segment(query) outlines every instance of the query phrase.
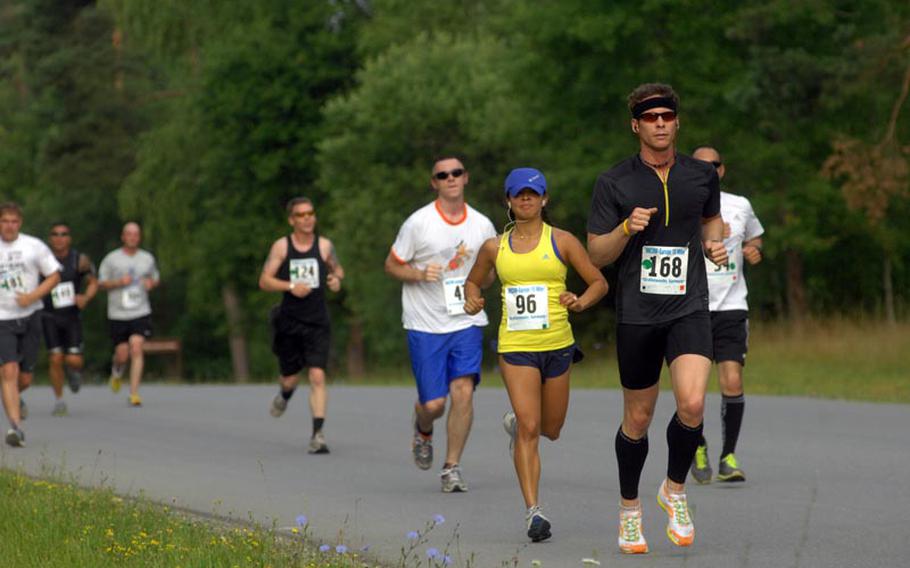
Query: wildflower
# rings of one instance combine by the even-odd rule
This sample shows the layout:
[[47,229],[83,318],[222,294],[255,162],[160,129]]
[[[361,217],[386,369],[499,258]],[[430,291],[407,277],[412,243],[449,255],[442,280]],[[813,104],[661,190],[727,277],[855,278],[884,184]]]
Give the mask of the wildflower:
[[438,514],[434,516],[434,524],[436,525],[440,525],[444,523],[446,519],[440,514]]
[[297,534],[299,533],[299,529],[297,527],[294,527],[290,529],[293,534]]
[[410,540],[414,540],[419,538],[419,533],[416,531],[411,531],[407,533],[407,538]]
[[335,549],[336,553],[340,554],[344,554],[348,551],[348,547],[344,545],[337,545]]
[[443,559],[443,564],[446,566],[448,566],[452,564],[452,559],[449,555],[445,555]]
[[331,547],[327,544],[324,544],[319,546],[319,551],[324,553],[329,551]]
[[370,549],[370,545],[367,544],[367,545],[362,546],[360,549],[361,552],[366,552]]
[[308,524],[308,519],[306,515],[301,514],[296,517],[296,522],[299,527],[302,527]]
[[439,556],[439,552],[437,548],[436,548],[430,547],[432,548],[427,549],[426,554],[428,558],[433,559],[437,558]]

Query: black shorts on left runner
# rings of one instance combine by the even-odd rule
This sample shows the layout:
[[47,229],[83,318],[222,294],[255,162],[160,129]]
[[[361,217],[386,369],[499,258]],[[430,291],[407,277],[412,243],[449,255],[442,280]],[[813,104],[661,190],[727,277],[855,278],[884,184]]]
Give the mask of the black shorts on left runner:
[[52,353],[79,354],[83,352],[82,324],[79,315],[70,313],[60,314],[44,310],[42,314],[42,325],[45,343],[48,351]]
[[37,361],[40,348],[41,336],[41,312],[36,312],[27,317],[11,320],[0,320],[0,364],[19,362],[21,372],[28,373],[33,372]]
[[617,350],[621,384],[625,388],[632,390],[646,389],[658,383],[664,359],[669,366],[676,357],[685,354],[697,354],[712,360],[713,354],[710,317],[708,311],[697,311],[670,321],[652,325],[626,324],[620,323],[617,327]]
[[734,361],[744,366],[747,351],[748,335],[748,312],[744,310],[711,311],[711,319],[714,353],[714,361],[718,363],[725,361]]
[[326,369],[330,352],[331,331],[329,325],[320,325],[301,322],[286,314],[282,314],[277,308],[270,315],[270,324],[272,328],[272,351],[278,357],[281,376],[293,376],[305,368],[312,367]]

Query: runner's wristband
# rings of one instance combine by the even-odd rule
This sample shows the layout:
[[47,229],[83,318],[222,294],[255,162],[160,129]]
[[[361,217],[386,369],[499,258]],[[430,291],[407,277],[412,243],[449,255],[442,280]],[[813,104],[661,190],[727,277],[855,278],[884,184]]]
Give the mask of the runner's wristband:
[[623,231],[626,236],[631,236],[631,233],[628,224],[628,218],[623,221],[622,226]]
[[291,292],[293,291],[294,287],[294,282],[290,281],[292,282],[289,282],[288,291]]

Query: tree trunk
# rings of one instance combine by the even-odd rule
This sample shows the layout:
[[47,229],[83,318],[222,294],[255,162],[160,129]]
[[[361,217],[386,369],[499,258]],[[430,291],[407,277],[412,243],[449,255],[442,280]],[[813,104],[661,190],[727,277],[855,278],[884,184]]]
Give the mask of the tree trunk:
[[787,290],[788,312],[791,321],[799,323],[805,320],[808,313],[803,272],[803,262],[799,251],[789,250],[786,254]]
[[250,377],[247,339],[243,331],[242,323],[243,319],[239,299],[234,285],[229,283],[222,287],[222,296],[228,325],[229,341],[234,379],[239,383],[247,383]]
[[362,325],[359,319],[353,318],[350,325],[350,331],[346,349],[346,364],[348,377],[353,378],[362,378],[365,374],[365,363],[364,342]]
[[890,257],[886,255],[883,261],[883,287],[885,314],[886,320],[889,324],[896,325],[896,319],[894,297],[892,271],[892,266]]

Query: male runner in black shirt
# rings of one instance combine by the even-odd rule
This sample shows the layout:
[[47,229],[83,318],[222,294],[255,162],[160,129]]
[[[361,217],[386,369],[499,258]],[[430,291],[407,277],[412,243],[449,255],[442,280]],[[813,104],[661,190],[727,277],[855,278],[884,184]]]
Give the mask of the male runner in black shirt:
[[690,546],[695,536],[685,494],[685,480],[702,432],[705,391],[711,367],[712,345],[704,254],[717,264],[726,262],[717,173],[711,165],[675,152],[675,141],[679,126],[677,114],[680,99],[668,84],[642,84],[629,95],[632,131],[639,137],[640,152],[601,174],[596,181],[588,224],[588,251],[597,267],[617,261],[617,352],[624,397],[624,416],[615,440],[621,493],[619,547],[624,553],[644,553],[649,550],[641,531],[641,507],[637,489],[648,449],[647,433],[655,408],[663,359],[668,363],[677,409],[666,430],[669,449],[667,477],[658,490],[658,502],[668,515],[667,536],[678,546]]

